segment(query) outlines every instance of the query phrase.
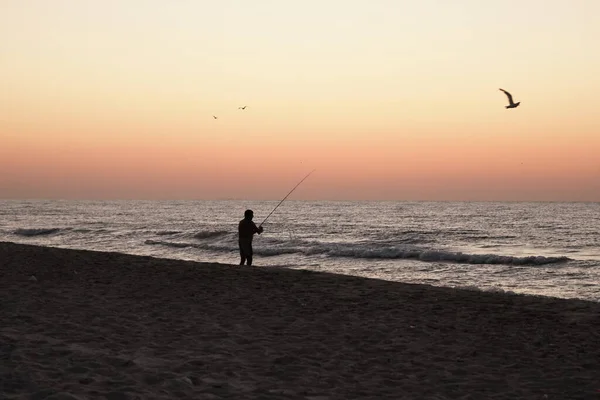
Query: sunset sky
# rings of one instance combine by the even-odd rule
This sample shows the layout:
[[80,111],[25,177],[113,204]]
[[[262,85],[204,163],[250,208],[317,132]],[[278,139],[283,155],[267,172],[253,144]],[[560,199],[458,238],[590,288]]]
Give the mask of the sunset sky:
[[[0,198],[125,199],[280,199],[310,170],[317,169],[294,193],[293,199],[334,200],[493,200],[600,201],[600,0],[409,0],[5,0],[0,1]],[[522,106],[506,111],[507,98],[498,88],[510,91]]]

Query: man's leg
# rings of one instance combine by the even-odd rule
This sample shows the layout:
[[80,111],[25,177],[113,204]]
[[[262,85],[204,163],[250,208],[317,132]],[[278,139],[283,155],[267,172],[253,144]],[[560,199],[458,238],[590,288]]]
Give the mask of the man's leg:
[[251,241],[247,240],[243,240],[241,241],[240,242],[240,246],[241,264],[239,265],[243,265],[245,260],[246,261],[248,266],[252,264],[252,256],[253,254],[252,245]]
[[240,246],[240,264],[238,265],[244,265],[245,261],[246,261],[246,257],[243,249],[241,243]]
[[253,252],[252,243],[249,243],[248,249],[248,253],[246,255],[247,261],[247,265],[250,266],[252,265],[253,257]]

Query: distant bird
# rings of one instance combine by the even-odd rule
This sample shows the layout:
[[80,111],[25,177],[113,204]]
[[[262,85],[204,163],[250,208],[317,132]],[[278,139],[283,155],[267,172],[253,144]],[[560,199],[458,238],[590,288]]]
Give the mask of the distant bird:
[[213,118],[216,119],[219,117],[213,115]]
[[508,92],[502,89],[498,89],[501,91],[505,93],[508,98],[509,102],[509,105],[505,106],[506,109],[519,107],[518,106],[520,105],[520,102],[514,103],[512,95]]
[[242,106],[244,107],[238,107],[238,109],[245,110],[247,106]]

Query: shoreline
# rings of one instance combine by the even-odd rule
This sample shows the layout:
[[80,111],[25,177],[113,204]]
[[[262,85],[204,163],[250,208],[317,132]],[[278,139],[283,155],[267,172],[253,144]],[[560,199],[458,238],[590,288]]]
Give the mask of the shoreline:
[[457,289],[277,267],[246,267],[85,250],[76,250],[0,242],[0,366],[0,398],[78,398],[163,399],[179,397],[210,398],[275,398],[320,400],[344,398],[447,399],[461,398],[532,399],[594,398],[600,388],[600,304],[592,301]]
[[[552,274],[550,282],[543,276],[523,276],[518,282],[529,282],[532,286],[521,286],[513,280],[494,277],[491,281],[483,281],[476,279],[463,278],[468,275],[468,268],[481,268],[497,267],[493,264],[474,264],[445,260],[438,262],[463,271],[454,271],[452,275],[438,276],[436,272],[428,272],[421,276],[421,267],[431,267],[437,263],[435,260],[423,260],[416,258],[386,259],[374,258],[369,259],[339,258],[333,263],[329,262],[321,265],[310,260],[287,260],[274,261],[278,256],[263,256],[257,253],[257,261],[254,266],[261,268],[271,268],[302,269],[319,272],[379,279],[395,282],[429,285],[457,289],[487,292],[495,292],[588,301],[600,303],[599,292],[588,288],[588,282],[600,278],[599,274],[594,272],[595,264],[588,271],[585,266],[569,264],[571,262],[575,263],[590,262],[590,260],[579,260],[573,259],[556,263],[524,265],[497,264],[499,268],[551,268],[556,265],[583,269],[581,274],[587,274],[574,283],[568,281],[569,285],[561,288],[561,282]],[[85,250],[103,253],[111,253],[154,258],[161,260],[172,260],[229,266],[236,265],[240,255],[231,250],[226,257],[218,254],[212,256],[192,254],[155,251],[146,252],[139,249],[95,248],[68,245],[33,243],[29,241],[17,241],[0,239],[0,243],[8,243],[73,250]],[[379,268],[391,268],[382,275],[376,272]],[[367,263],[369,267],[363,265],[357,266],[358,263]],[[180,246],[186,249],[195,247]],[[372,266],[373,270],[367,268]],[[460,276],[458,280],[453,279]]]

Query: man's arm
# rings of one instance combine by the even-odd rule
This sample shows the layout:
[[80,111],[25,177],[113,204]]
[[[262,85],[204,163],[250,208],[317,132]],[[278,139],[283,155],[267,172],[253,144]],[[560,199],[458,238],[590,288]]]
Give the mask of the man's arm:
[[260,234],[264,231],[262,230],[264,230],[262,226],[257,227],[255,223],[254,226],[254,232]]

